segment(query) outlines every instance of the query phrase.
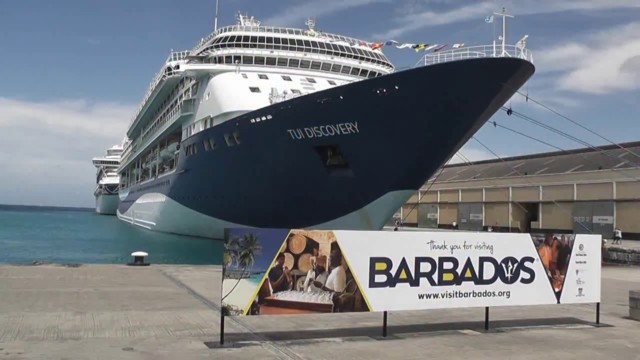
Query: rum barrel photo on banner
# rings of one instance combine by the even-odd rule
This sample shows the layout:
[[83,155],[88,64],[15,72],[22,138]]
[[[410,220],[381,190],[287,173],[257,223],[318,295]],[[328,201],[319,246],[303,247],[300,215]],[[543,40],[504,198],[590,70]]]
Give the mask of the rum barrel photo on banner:
[[294,256],[290,253],[289,252],[285,252],[284,255],[285,259],[284,262],[284,266],[288,268],[289,269],[293,269],[295,264],[295,260]]
[[307,244],[307,239],[304,235],[296,234],[292,234],[289,238],[288,244],[288,248],[291,253],[297,255],[302,253],[305,251]]
[[312,259],[313,254],[309,253],[302,253],[298,258],[297,262],[297,266],[298,270],[299,270],[306,273],[307,272],[312,268],[311,257]]

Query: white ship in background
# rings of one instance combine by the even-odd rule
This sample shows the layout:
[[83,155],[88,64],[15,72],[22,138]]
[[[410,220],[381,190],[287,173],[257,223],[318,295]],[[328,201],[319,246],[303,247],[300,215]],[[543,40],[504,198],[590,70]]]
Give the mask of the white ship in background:
[[105,156],[93,158],[93,163],[96,168],[96,187],[94,194],[96,201],[96,212],[100,214],[109,215],[116,215],[119,202],[118,191],[120,181],[120,177],[117,172],[123,150],[123,145],[115,145],[107,150]]

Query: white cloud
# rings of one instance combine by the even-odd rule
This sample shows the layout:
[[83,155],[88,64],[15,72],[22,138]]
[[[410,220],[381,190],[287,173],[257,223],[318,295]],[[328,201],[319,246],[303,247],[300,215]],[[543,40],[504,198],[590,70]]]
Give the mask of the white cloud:
[[92,206],[93,201],[93,191],[95,187],[95,169],[90,161],[92,157],[102,155],[108,147],[120,143],[135,107],[123,104],[77,100],[34,102],[0,97],[0,141],[4,148],[0,153],[0,183],[13,191],[0,193],[0,203],[10,203],[44,205]]
[[[488,15],[499,10],[498,2],[485,0],[474,2],[472,4],[440,12],[436,12],[429,10],[415,12],[420,6],[413,6],[398,14],[395,21],[398,25],[386,31],[374,36],[381,38],[394,38],[407,33],[430,27],[454,23],[476,19],[481,22]],[[640,0],[566,0],[561,1],[553,0],[525,1],[509,1],[503,2],[508,12],[517,16],[555,13],[563,11],[589,11],[624,8],[640,8]],[[443,1],[439,0],[426,0],[422,2],[429,4]]]
[[273,26],[290,25],[295,23],[304,24],[304,21],[310,16],[319,17],[348,9],[368,5],[375,3],[390,2],[392,0],[329,0],[323,1],[311,0],[307,0],[299,4],[291,7],[281,12],[281,14],[274,16],[265,20],[263,24]]
[[640,21],[600,31],[579,41],[564,42],[547,49],[537,51],[538,55],[536,61],[537,66],[540,71],[563,71],[556,80],[556,87],[561,90],[597,94],[603,94],[623,90],[633,90],[640,89]]

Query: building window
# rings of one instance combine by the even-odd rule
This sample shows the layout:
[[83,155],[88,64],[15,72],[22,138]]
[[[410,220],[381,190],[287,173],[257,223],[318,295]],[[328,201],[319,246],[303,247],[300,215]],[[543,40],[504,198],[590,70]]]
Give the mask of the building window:
[[249,87],[250,91],[253,93],[259,93],[261,92],[259,87]]
[[259,79],[262,79],[267,80],[268,78],[269,77],[265,74],[258,74]]
[[284,81],[292,81],[292,80],[290,76],[283,75],[282,78]]

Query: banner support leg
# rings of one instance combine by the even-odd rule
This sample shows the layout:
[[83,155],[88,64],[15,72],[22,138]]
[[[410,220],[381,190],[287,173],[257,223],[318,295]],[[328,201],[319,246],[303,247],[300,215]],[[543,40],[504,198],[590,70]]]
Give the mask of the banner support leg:
[[387,337],[387,311],[384,311],[383,314],[383,330],[382,335],[383,337]]
[[599,325],[600,323],[600,303],[599,301],[596,305],[596,324]]
[[224,324],[225,324],[224,320],[225,316],[223,312],[221,310],[220,323],[220,346],[223,346],[224,344]]
[[489,329],[489,307],[485,307],[485,320],[484,327],[485,331],[488,331]]

